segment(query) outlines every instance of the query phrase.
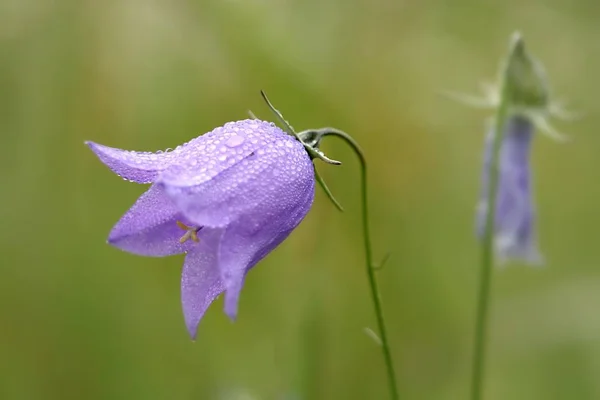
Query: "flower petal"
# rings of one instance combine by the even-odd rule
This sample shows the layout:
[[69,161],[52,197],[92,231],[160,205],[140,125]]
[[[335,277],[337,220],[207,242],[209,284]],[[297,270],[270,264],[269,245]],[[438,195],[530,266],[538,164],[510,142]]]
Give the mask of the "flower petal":
[[258,208],[266,215],[277,213],[278,208],[294,204],[298,201],[298,197],[309,186],[314,188],[314,173],[312,163],[301,143],[282,132],[274,142],[266,145],[239,161],[213,178],[199,185],[187,186],[178,186],[159,178],[158,183],[164,185],[166,192],[185,216],[197,225],[219,227],[226,226],[244,214],[253,213]]
[[87,141],[89,142],[85,142],[104,164],[108,166],[114,173],[123,178],[140,184],[151,183],[155,180],[159,172],[163,170],[169,166],[173,159],[177,156],[178,152],[171,152],[157,153],[129,151],[110,147]]
[[239,297],[247,272],[257,263],[280,244],[298,225],[309,211],[314,198],[314,180],[312,185],[305,187],[303,191],[299,192],[293,203],[281,197],[282,202],[268,211],[269,205],[265,202],[265,207],[244,215],[234,223],[228,226],[220,243],[219,256],[219,266],[222,281],[226,291],[224,308],[227,315],[234,321],[237,315]]
[[109,236],[108,242],[113,245],[125,251],[135,254],[147,256],[165,256],[182,253],[191,249],[196,244],[190,240],[182,244],[178,241],[186,232],[178,227],[176,221],[186,221],[160,186],[152,185],[149,190],[144,193],[113,228]]
[[278,137],[287,136],[284,132],[271,123],[263,121],[250,119],[236,122],[231,122],[215,129],[184,145],[181,152],[171,166],[163,171],[160,175],[160,181],[170,186],[179,187],[186,187],[199,185],[210,180],[250,155],[258,149],[273,141]]
[[182,273],[181,284],[181,297],[183,310],[186,326],[191,337],[195,340],[198,324],[209,306],[214,300],[223,290],[223,286],[220,279],[220,273],[217,262],[217,253],[223,230],[219,229],[208,229],[202,231],[200,235],[200,243],[191,251],[186,256]]
[[[495,247],[501,263],[510,259],[523,261],[533,265],[542,264],[542,255],[538,252],[536,234],[534,227],[535,222],[533,201],[530,185],[530,171],[527,160],[528,154],[520,158],[518,152],[523,150],[506,146],[501,164],[500,190],[498,192],[498,197],[496,215],[497,226],[495,242]],[[512,143],[506,143],[518,147]]]
[[[530,264],[539,264],[543,261],[537,247],[537,243],[534,225],[534,209],[531,191],[531,174],[529,164],[529,156],[534,127],[532,123],[523,117],[512,117],[507,124],[501,149],[499,163],[500,173],[498,185],[495,215],[495,250],[500,264],[510,259],[524,261]],[[489,135],[486,141],[483,178],[482,197],[478,211],[478,236],[483,237],[488,202],[487,191],[489,183],[489,165],[491,157],[493,136]]]

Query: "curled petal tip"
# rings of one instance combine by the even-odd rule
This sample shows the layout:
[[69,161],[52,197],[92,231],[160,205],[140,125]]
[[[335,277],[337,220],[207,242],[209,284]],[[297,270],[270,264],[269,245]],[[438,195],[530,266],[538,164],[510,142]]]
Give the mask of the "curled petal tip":
[[107,239],[106,240],[106,244],[117,247],[119,242],[123,237],[115,231],[115,230],[114,226],[113,228],[110,232]]
[[225,313],[232,323],[236,322],[237,318],[238,310],[238,299],[237,297],[233,298],[229,297],[226,293],[224,301],[225,304],[224,307],[224,311]]
[[227,282],[225,285],[227,288],[225,292],[224,301],[224,311],[232,323],[237,320],[238,308],[241,285],[231,284],[231,282],[228,286]]
[[169,164],[173,156],[171,153],[154,153],[130,151],[110,147],[92,142],[85,142],[88,146],[103,163],[115,173],[122,178],[138,183],[152,183],[160,171],[166,168]]
[[197,325],[195,326],[189,326],[187,327],[188,333],[192,342],[196,342],[197,336]]
[[235,323],[237,319],[237,306],[235,310],[231,310],[226,307],[225,312],[225,313],[232,323]]
[[84,141],[84,144],[90,148],[90,149],[96,153],[99,148],[101,145],[98,144],[92,141]]

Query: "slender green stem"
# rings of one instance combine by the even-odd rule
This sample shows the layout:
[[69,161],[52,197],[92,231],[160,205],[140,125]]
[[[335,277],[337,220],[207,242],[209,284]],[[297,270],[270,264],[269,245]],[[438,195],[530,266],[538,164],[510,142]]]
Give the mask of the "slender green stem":
[[[362,150],[358,144],[351,136],[340,130],[333,128],[326,128],[304,131],[297,134],[281,114],[270,102],[262,90],[261,95],[269,107],[290,133],[304,145],[311,159],[318,158],[330,164],[339,165],[339,161],[329,159],[317,148],[322,137],[330,135],[343,139],[353,150],[359,159],[361,167],[362,185],[362,220],[367,272],[372,298],[374,305],[385,362],[388,377],[388,381],[392,400],[396,400],[399,398],[392,358],[387,336],[384,318],[378,286],[374,269],[381,269],[387,257],[377,267],[373,262],[368,213],[367,178],[367,163]],[[333,196],[317,170],[315,168],[315,175],[318,182],[322,187],[327,195],[337,208],[342,211],[342,207]]]
[[488,201],[486,214],[485,227],[482,245],[480,279],[477,300],[477,309],[475,327],[475,335],[473,355],[471,390],[471,400],[480,400],[482,396],[487,335],[487,331],[491,286],[491,279],[494,260],[494,249],[495,215],[499,178],[500,174],[499,167],[499,161],[505,124],[509,114],[510,92],[510,86],[507,81],[511,60],[510,55],[505,64],[501,75],[500,100],[495,117],[492,135],[492,153],[489,166],[489,184],[487,188],[487,197]]
[[378,326],[379,334],[387,372],[390,393],[393,400],[397,400],[399,397],[394,368],[390,347],[387,336],[384,315],[377,281],[376,272],[377,267],[374,265],[369,224],[369,214],[367,190],[367,163],[362,150],[356,141],[350,136],[344,132],[334,128],[322,128],[314,131],[319,136],[336,136],[342,139],[350,146],[357,156],[359,160],[361,168],[362,188],[361,192],[362,202],[362,221],[367,274]]

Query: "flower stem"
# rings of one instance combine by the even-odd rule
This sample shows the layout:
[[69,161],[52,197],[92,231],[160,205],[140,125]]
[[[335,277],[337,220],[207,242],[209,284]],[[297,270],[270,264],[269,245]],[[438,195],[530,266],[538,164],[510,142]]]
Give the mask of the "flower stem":
[[366,267],[372,300],[374,306],[385,364],[388,378],[388,382],[391,399],[396,400],[399,398],[395,372],[386,331],[385,321],[376,274],[377,265],[374,265],[369,225],[367,186],[367,164],[366,159],[362,150],[356,141],[348,134],[340,130],[333,128],[322,128],[315,130],[310,130],[319,138],[330,135],[338,137],[342,139],[352,148],[359,160],[361,168],[362,188],[361,194],[362,200],[362,219]]
[[481,256],[481,267],[479,287],[477,298],[477,309],[475,327],[475,335],[473,355],[471,389],[471,400],[481,400],[482,393],[487,336],[487,331],[491,286],[491,280],[494,258],[495,213],[496,209],[499,178],[500,174],[499,163],[505,125],[509,115],[511,88],[509,81],[510,70],[515,51],[521,43],[521,37],[516,35],[513,41],[510,53],[503,66],[500,77],[500,95],[499,102],[495,116],[492,134],[492,153],[489,165],[489,173],[490,179],[486,196],[488,200]]

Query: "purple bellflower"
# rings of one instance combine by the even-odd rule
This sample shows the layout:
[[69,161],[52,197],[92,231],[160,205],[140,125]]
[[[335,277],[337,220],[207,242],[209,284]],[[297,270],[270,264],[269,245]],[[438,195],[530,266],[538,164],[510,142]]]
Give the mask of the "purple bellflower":
[[125,251],[144,256],[159,257],[185,253],[181,282],[181,298],[185,322],[190,335],[195,338],[198,324],[209,306],[218,295],[224,292],[224,311],[232,320],[236,318],[240,293],[248,271],[281,243],[304,218],[313,204],[315,188],[315,173],[311,158],[302,142],[270,123],[254,119],[228,123],[171,151],[154,153],[127,151],[86,142],[101,161],[122,178],[140,184],[152,184],[149,188],[117,223],[109,234],[108,243]]
[[500,264],[509,260],[521,261],[531,265],[539,265],[543,263],[543,258],[537,247],[537,236],[535,228],[535,211],[532,196],[530,163],[529,162],[532,142],[536,128],[542,133],[562,142],[567,138],[555,130],[548,122],[549,117],[554,116],[564,119],[572,118],[559,104],[550,100],[550,92],[543,66],[527,52],[520,35],[516,34],[514,53],[505,71],[505,92],[500,94],[500,86],[486,85],[487,97],[483,99],[462,95],[451,95],[458,100],[478,107],[495,109],[499,108],[502,100],[500,96],[506,96],[507,116],[504,125],[504,132],[494,132],[493,128],[489,130],[485,141],[481,196],[477,209],[477,235],[483,239],[489,202],[488,196],[491,170],[491,162],[496,134],[501,134],[497,167],[498,177],[494,215],[494,251]]

